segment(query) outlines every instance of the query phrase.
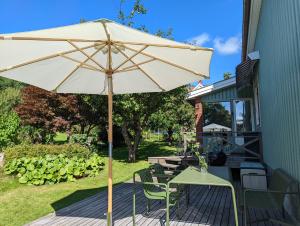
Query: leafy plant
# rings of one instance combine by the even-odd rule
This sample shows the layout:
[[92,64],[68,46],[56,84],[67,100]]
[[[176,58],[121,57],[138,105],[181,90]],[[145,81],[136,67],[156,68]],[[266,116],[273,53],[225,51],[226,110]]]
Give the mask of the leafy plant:
[[34,185],[53,184],[61,182],[70,181],[75,181],[76,179],[88,176],[96,176],[103,169],[104,163],[103,159],[96,154],[93,154],[90,158],[86,159],[81,157],[77,157],[67,158],[65,155],[62,154],[58,155],[47,155],[44,157],[24,157],[12,160],[6,163],[4,170],[5,174],[12,175],[16,175],[19,179],[19,183],[26,184]]
[[208,167],[208,165],[206,161],[205,156],[202,156],[199,152],[195,152],[196,155],[199,161],[199,165],[201,169],[203,169],[207,171]]

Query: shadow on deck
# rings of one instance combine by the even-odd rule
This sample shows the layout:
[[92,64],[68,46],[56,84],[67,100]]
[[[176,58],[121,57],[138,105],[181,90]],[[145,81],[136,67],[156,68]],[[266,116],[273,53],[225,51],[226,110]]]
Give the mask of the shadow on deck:
[[[218,187],[198,186],[192,186],[191,189],[190,203],[188,209],[185,205],[185,199],[181,200],[180,207],[180,218],[176,218],[175,208],[171,209],[170,220],[171,218],[171,225],[185,226],[188,225],[207,225],[234,226],[233,208],[232,204],[231,193],[228,188]],[[107,191],[103,191],[95,195],[57,211],[28,224],[31,226],[52,225],[77,226],[82,225],[87,226],[106,225],[107,195]],[[132,183],[128,182],[114,187],[113,194],[114,199],[113,204],[113,215],[114,225],[118,225],[123,226],[128,225],[132,225]],[[143,226],[154,225],[164,225],[165,219],[165,203],[153,202],[150,214],[146,216],[146,202],[141,187],[138,188],[137,195],[136,223]],[[273,216],[280,217],[280,211],[271,212],[255,209],[249,209],[248,215],[252,220],[267,218],[267,214]],[[257,226],[263,225],[266,226],[275,224],[264,222],[266,223],[252,224],[250,225]],[[52,204],[55,209],[59,207],[61,203],[64,199]],[[239,210],[239,224],[242,225],[242,214]]]

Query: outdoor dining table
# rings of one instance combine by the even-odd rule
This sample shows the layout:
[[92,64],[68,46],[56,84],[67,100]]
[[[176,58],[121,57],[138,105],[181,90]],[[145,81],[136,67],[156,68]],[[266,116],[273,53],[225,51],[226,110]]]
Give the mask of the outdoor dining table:
[[201,172],[200,168],[194,167],[195,166],[190,166],[184,170],[179,174],[167,183],[167,200],[166,221],[166,226],[170,226],[170,209],[169,200],[170,190],[171,184],[195,185],[201,185],[218,186],[227,187],[231,188],[233,205],[234,209],[235,225],[238,226],[238,219],[236,201],[235,192],[234,188],[232,184],[229,180],[224,179],[209,172]]

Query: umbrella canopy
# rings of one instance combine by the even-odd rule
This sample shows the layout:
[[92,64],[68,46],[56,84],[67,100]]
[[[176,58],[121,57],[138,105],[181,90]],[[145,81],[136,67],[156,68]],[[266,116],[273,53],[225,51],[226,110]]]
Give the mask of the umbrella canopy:
[[34,31],[0,35],[0,76],[26,83],[51,91],[59,93],[72,93],[108,95],[109,131],[109,168],[108,191],[108,225],[112,225],[112,100],[113,94],[119,94],[167,91],[186,84],[209,77],[209,69],[212,53],[212,49],[193,46],[162,38],[133,29],[106,19],[101,19],[95,21],[50,29]]
[[61,93],[108,94],[106,71],[107,73],[109,61],[108,57],[109,45],[111,48],[111,69],[114,74],[113,79],[113,94],[167,91],[194,81],[209,77],[209,67],[212,54],[211,49],[192,46],[165,39],[136,30],[108,20],[103,19],[95,21],[51,29],[0,35],[0,68],[1,76],[28,83],[46,90]]

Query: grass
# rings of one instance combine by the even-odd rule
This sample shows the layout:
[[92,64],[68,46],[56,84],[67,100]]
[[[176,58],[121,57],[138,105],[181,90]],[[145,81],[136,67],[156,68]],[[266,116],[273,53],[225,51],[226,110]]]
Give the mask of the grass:
[[54,142],[59,143],[63,143],[67,141],[68,139],[68,137],[66,133],[61,133],[60,132],[56,133],[56,134],[53,138]]
[[[34,186],[22,185],[18,183],[16,179],[10,176],[5,176],[0,170],[0,226],[19,226],[34,220],[47,214],[90,196],[95,194],[100,191],[106,189],[107,183],[107,166],[98,177],[92,178],[86,178],[73,182],[69,182],[52,185]],[[130,179],[134,171],[148,167],[147,158],[149,156],[155,156],[170,155],[174,153],[175,148],[167,146],[163,143],[155,142],[144,142],[141,146],[139,153],[138,160],[136,163],[126,163],[127,153],[126,148],[118,148],[114,149],[114,160],[113,165],[114,175],[113,173],[114,184],[121,183]],[[106,150],[101,150],[101,155],[107,160]]]

